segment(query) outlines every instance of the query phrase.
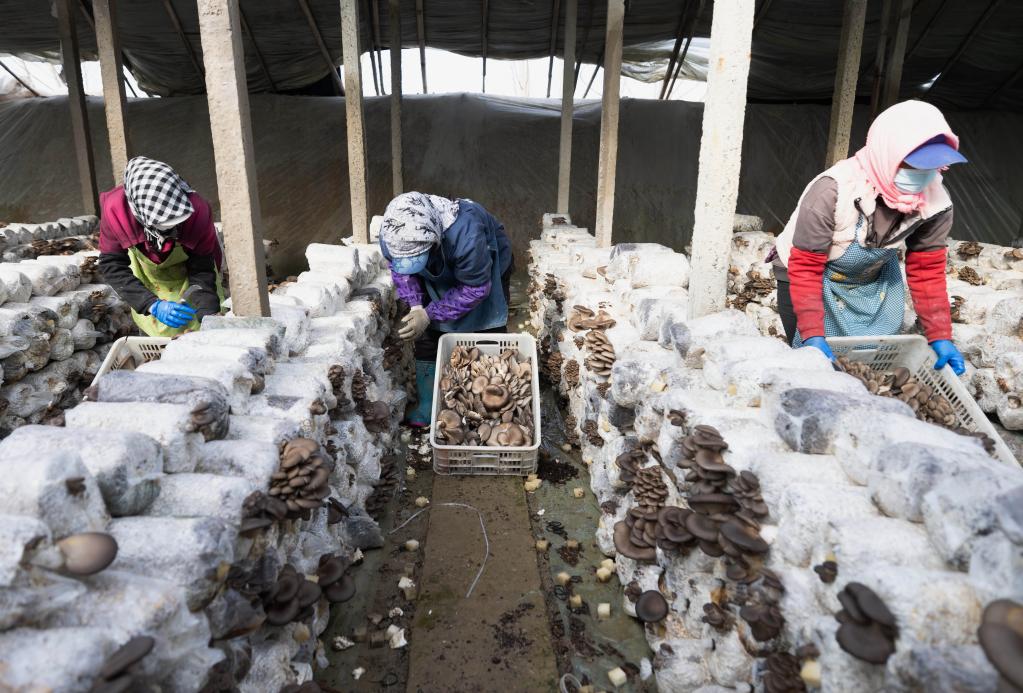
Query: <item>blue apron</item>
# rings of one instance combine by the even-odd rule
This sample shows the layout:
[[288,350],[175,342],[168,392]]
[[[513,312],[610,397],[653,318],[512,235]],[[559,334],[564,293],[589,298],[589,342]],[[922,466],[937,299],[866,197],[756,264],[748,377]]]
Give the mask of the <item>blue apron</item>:
[[431,299],[435,301],[441,299],[447,291],[459,285],[454,273],[454,258],[449,258],[444,247],[454,244],[445,242],[448,238],[462,232],[460,225],[475,224],[484,232],[490,256],[490,274],[491,290],[487,297],[467,314],[456,320],[431,324],[430,328],[443,332],[457,332],[468,333],[501,327],[507,324],[508,306],[502,287],[502,274],[510,264],[510,255],[502,257],[501,247],[498,241],[499,223],[477,203],[466,200],[459,200],[459,216],[449,229],[445,229],[439,248],[441,267],[437,273],[430,272],[431,268],[436,266],[433,260],[419,274]]
[[[901,273],[897,250],[890,248],[867,248],[858,243],[864,220],[862,213],[857,222],[855,238],[842,256],[826,264],[823,279],[823,299],[825,311],[825,336],[868,336],[893,335],[901,332],[905,308],[905,288]],[[797,328],[792,347],[802,346],[803,342]]]

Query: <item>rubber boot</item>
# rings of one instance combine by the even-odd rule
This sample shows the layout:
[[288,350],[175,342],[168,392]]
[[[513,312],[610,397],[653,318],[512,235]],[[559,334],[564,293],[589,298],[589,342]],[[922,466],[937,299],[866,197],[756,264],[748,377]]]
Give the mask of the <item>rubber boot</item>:
[[416,360],[416,384],[418,400],[417,406],[406,415],[406,422],[410,425],[416,427],[428,427],[431,422],[434,381],[435,377],[435,362],[429,361]]

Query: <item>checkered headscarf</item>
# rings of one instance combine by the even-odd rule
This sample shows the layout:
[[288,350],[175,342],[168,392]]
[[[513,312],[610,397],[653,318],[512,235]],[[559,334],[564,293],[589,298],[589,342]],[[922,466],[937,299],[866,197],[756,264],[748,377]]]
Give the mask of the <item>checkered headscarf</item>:
[[148,240],[157,248],[161,248],[167,240],[176,237],[176,229],[162,229],[158,226],[183,216],[189,216],[195,211],[187,195],[194,191],[168,164],[139,156],[131,159],[127,164],[124,175],[124,188],[129,206],[134,216],[143,227]]
[[447,198],[416,192],[408,192],[396,197],[387,205],[381,227],[381,238],[392,258],[411,257],[427,251],[434,245],[439,243],[443,231],[453,224],[458,214],[458,202]]

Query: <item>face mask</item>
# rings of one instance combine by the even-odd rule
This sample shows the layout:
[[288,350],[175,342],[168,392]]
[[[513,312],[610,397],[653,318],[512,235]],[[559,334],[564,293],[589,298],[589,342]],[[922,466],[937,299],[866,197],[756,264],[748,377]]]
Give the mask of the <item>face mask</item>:
[[900,168],[897,172],[894,178],[894,186],[904,193],[918,193],[925,189],[935,178],[937,174],[937,170],[933,169],[920,169]]

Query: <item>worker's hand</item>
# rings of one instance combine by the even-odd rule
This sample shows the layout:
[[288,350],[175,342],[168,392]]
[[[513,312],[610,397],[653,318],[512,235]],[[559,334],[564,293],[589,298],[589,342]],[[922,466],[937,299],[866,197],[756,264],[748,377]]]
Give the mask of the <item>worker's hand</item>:
[[172,328],[180,328],[186,326],[195,317],[196,313],[195,309],[187,303],[179,303],[163,300],[159,300],[150,307],[150,313],[160,322]]
[[824,337],[817,336],[806,339],[803,343],[805,347],[813,347],[819,350],[831,361],[835,361],[835,357],[826,341]]
[[414,306],[407,315],[403,318],[397,335],[404,340],[414,340],[421,336],[426,330],[430,323],[430,319],[425,309],[421,306]]
[[964,357],[950,340],[937,340],[929,344],[937,355],[937,360],[934,366],[935,370],[940,370],[947,365],[951,367],[956,375],[963,375],[966,369]]

